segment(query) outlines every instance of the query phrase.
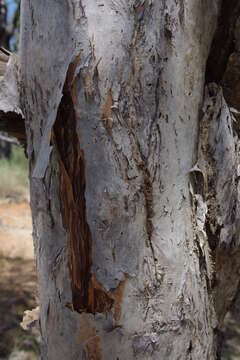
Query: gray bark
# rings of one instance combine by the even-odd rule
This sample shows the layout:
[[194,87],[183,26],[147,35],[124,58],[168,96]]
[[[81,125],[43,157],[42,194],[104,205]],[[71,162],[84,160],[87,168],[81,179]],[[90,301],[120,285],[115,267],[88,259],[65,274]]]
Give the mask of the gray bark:
[[[236,98],[227,99],[227,80],[230,76],[226,68],[233,38],[238,36],[234,26],[237,20],[236,8],[230,7],[226,23],[221,22],[226,2],[193,0],[185,1],[74,1],[21,1],[21,35],[19,72],[20,106],[26,122],[31,178],[31,203],[33,218],[35,252],[38,272],[40,307],[40,326],[42,338],[42,358],[51,360],[80,359],[215,359],[217,355],[217,332],[221,327],[224,316],[237,291],[240,262],[238,258],[239,246],[239,140],[233,112],[227,105]],[[207,78],[218,83],[205,86],[205,73],[207,67]],[[226,47],[220,56],[221,45],[218,38],[226,40]],[[228,30],[225,38],[220,36],[223,25]],[[215,61],[217,71],[213,71]]]

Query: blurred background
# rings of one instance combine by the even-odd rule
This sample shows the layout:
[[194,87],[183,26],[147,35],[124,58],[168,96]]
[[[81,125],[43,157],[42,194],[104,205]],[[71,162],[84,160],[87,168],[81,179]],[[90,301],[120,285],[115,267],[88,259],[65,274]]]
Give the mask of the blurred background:
[[[29,203],[29,195],[28,162],[25,156],[24,151],[17,143],[15,139],[9,139],[7,134],[0,132],[0,359],[21,360],[32,360],[39,359],[39,350],[38,337],[29,332],[24,331],[20,326],[23,317],[24,311],[35,308],[37,295],[36,290],[36,277],[33,254],[32,231],[31,217]],[[19,39],[19,22],[20,0],[0,0],[0,46],[17,53]]]
[[[8,135],[0,132],[0,360],[32,360],[39,359],[39,339],[38,335],[23,330],[20,325],[23,317],[24,311],[34,309],[37,305],[36,276],[33,251],[31,218],[29,202],[28,162],[24,153],[24,149],[19,146],[15,139],[9,139]],[[0,0],[0,46],[17,53],[19,41],[19,26],[20,0]],[[222,348],[222,360],[240,360],[240,292],[227,316],[224,328],[219,337],[219,344]]]

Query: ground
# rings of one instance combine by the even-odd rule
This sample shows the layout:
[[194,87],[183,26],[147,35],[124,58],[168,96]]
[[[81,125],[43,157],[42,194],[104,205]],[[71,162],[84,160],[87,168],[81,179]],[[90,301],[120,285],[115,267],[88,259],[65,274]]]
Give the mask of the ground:
[[[10,161],[3,158],[0,159],[0,360],[6,359],[17,360],[34,360],[39,358],[38,353],[38,346],[36,338],[22,330],[19,325],[22,319],[24,310],[35,307],[36,301],[36,276],[33,257],[33,250],[31,232],[31,219],[28,201],[28,164],[25,158],[23,150],[16,146],[12,148],[12,155]],[[6,3],[8,7],[8,20],[10,28],[11,19],[14,15],[15,7],[14,3],[19,3],[19,1],[7,0]],[[16,45],[17,37],[11,39],[11,46]]]
[[32,231],[30,209],[27,199],[20,200],[6,199],[0,201],[0,242],[1,246],[0,255],[0,348],[0,359],[23,360],[34,360],[39,358],[38,353],[38,342],[36,337],[21,329],[20,324],[22,320],[24,311],[28,309],[33,309],[36,305],[36,300],[37,296],[36,289],[36,278],[35,267],[33,257]]

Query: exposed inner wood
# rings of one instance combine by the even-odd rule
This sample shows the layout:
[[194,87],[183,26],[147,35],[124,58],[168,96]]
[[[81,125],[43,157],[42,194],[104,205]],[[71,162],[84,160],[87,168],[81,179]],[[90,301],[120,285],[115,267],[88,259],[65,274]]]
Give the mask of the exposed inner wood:
[[56,121],[54,127],[54,133],[59,156],[59,162],[61,175],[60,178],[60,188],[61,210],[64,226],[68,234],[68,245],[69,267],[71,275],[72,294],[73,308],[78,311],[88,310],[89,306],[89,293],[88,289],[91,278],[91,236],[86,219],[86,214],[84,194],[85,190],[85,170],[84,155],[79,143],[76,130],[76,121],[74,108],[71,93],[66,82],[63,92],[63,96],[59,107]]
[[85,193],[86,181],[84,153],[80,146],[79,140],[76,129],[76,115],[74,102],[75,100],[73,92],[74,88],[72,80],[74,75],[74,68],[76,64],[72,63],[69,68],[61,102],[59,106],[56,120],[53,131],[53,139],[59,156],[60,178],[60,192],[61,210],[64,226],[68,235],[68,260],[71,277],[72,295],[72,308],[79,312],[100,313],[104,313],[113,308],[116,322],[120,319],[120,301],[122,297],[125,281],[120,284],[119,289],[107,292],[102,285],[97,282],[91,271],[92,261],[92,242],[90,230],[87,222]]

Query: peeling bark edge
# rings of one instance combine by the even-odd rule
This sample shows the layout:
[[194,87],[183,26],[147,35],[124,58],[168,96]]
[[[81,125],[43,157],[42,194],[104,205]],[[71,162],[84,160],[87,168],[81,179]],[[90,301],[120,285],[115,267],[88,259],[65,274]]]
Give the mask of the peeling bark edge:
[[19,142],[21,144],[25,146],[26,146],[26,134],[24,121],[23,117],[19,114],[13,111],[11,111],[5,112],[0,109],[0,131],[2,131],[6,133],[10,136],[16,138]]
[[68,262],[71,279],[73,309],[80,312],[89,308],[89,297],[88,286],[91,276],[90,272],[92,259],[91,258],[91,236],[86,219],[85,200],[84,196],[85,188],[85,171],[84,154],[81,150],[76,131],[76,118],[69,80],[69,74],[72,70],[70,64],[63,90],[63,95],[58,109],[57,116],[53,129],[54,142],[57,149],[60,172],[60,188],[61,210],[64,226],[68,234]]
[[52,141],[57,151],[60,171],[60,188],[61,212],[65,229],[68,235],[68,265],[71,278],[72,300],[72,304],[66,304],[67,307],[80,313],[85,312],[94,314],[99,313],[105,313],[113,309],[116,324],[120,318],[121,310],[121,302],[126,280],[122,281],[118,289],[110,291],[106,291],[102,285],[98,283],[91,271],[92,263],[92,239],[90,230],[87,222],[85,193],[86,181],[84,152],[81,148],[76,128],[77,119],[75,110],[73,88],[74,90],[74,73],[78,60],[78,56],[74,62],[70,64],[63,89],[63,95],[58,109],[57,116],[53,129],[52,136]]
[[12,55],[4,49],[0,48],[0,131],[6,132],[10,136],[16,138],[20,143],[26,147],[26,133],[23,113],[22,113],[19,100],[18,72],[18,60],[16,55]]

